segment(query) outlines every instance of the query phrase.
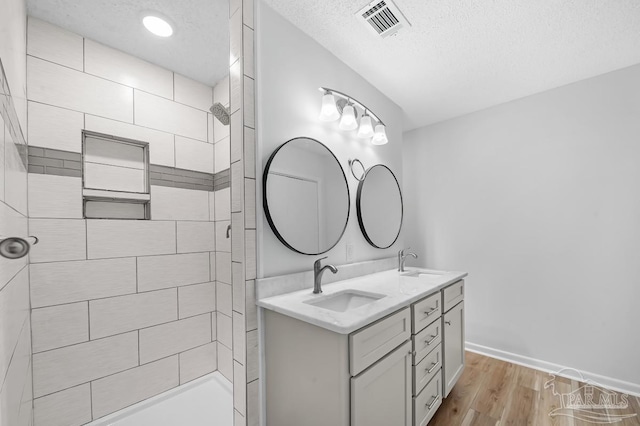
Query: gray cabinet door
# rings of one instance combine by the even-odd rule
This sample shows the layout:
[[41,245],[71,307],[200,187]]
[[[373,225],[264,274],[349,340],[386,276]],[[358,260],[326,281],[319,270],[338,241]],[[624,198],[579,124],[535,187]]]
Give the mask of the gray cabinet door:
[[444,376],[444,388],[443,397],[447,396],[461,375],[464,368],[465,361],[464,344],[464,302],[460,302],[444,315],[443,319],[444,347],[444,362],[443,366]]
[[411,343],[408,341],[394,351],[351,380],[351,426],[412,426],[412,380],[411,376],[412,366]]

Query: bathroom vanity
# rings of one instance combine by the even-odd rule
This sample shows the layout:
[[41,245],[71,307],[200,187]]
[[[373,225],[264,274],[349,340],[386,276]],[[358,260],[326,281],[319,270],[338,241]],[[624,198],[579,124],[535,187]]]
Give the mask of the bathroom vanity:
[[464,366],[464,273],[412,269],[404,273],[391,270],[341,281],[324,286],[324,293],[315,296],[310,289],[262,299],[258,303],[264,310],[264,340],[266,383],[266,407],[267,425],[331,426],[406,426],[427,424],[462,373]]

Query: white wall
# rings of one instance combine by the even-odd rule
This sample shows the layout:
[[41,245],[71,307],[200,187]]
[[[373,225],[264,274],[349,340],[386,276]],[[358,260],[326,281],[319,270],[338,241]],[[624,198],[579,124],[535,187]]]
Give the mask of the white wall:
[[404,134],[404,177],[407,208],[406,244],[415,248],[426,267],[468,271],[467,300],[467,342],[608,377],[607,384],[640,392],[640,333],[635,329],[640,322],[640,148],[640,69],[638,65]]
[[[312,269],[312,262],[321,256],[306,256],[291,251],[278,241],[265,219],[262,204],[262,175],[264,166],[270,155],[279,145],[294,137],[305,136],[317,139],[329,147],[339,159],[347,177],[351,194],[351,210],[347,230],[338,245],[328,252],[327,262],[339,264],[346,263],[346,244],[354,244],[354,262],[393,256],[402,245],[402,234],[394,246],[386,250],[375,249],[366,242],[358,226],[355,203],[357,181],[349,174],[348,163],[349,158],[358,158],[368,167],[378,163],[386,164],[394,171],[400,180],[402,175],[402,121],[400,108],[331,53],[283,18],[262,2],[258,2],[258,31],[256,36],[258,56],[257,98],[258,122],[257,200],[258,252],[259,261],[258,277],[265,277]],[[318,119],[322,93],[317,89],[321,86],[329,87],[349,94],[365,104],[381,117],[387,126],[389,144],[381,147],[375,147],[355,137],[355,132],[348,134],[339,130],[336,123],[322,123]]]

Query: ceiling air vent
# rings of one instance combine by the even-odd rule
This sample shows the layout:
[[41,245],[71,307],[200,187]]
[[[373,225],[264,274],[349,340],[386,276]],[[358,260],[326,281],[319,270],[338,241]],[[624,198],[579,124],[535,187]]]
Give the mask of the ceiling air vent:
[[394,3],[390,0],[378,0],[370,3],[356,14],[363,19],[367,26],[375,31],[375,33],[384,38],[390,36],[396,35],[399,30],[405,27],[409,27],[410,23]]

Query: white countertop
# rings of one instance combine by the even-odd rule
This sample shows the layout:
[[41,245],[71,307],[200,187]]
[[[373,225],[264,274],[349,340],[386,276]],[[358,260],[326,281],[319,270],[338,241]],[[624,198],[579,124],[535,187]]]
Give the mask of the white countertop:
[[[457,281],[467,276],[465,272],[441,271],[436,271],[418,268],[407,268],[407,272],[416,271],[424,272],[432,275],[413,277],[402,276],[397,270],[389,270],[340,281],[322,286],[323,294],[313,294],[311,289],[307,289],[258,300],[257,305],[263,308],[271,310],[341,334],[348,334],[361,328],[416,301],[428,296]],[[383,294],[385,297],[362,306],[343,312],[338,312],[312,305],[309,301],[317,300],[348,289],[369,293]]]

